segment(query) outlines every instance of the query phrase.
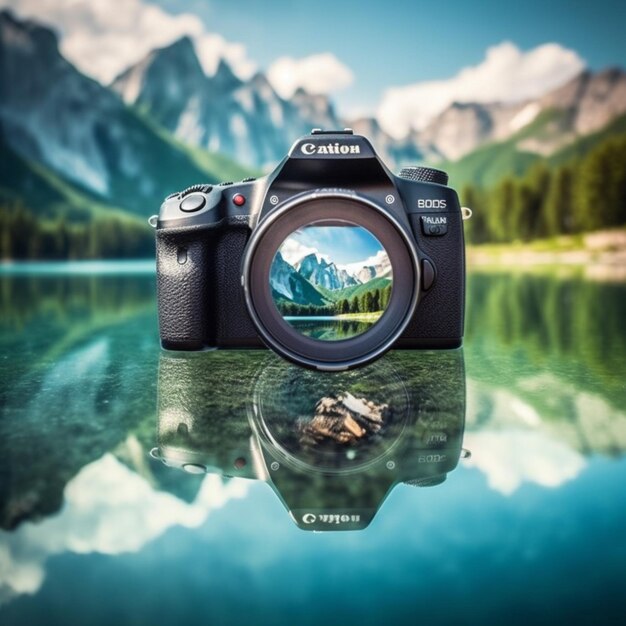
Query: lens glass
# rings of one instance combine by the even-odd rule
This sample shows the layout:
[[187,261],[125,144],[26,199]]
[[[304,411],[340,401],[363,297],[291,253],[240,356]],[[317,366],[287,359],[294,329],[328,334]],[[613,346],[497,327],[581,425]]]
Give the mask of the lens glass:
[[312,223],[291,233],[280,245],[273,259],[269,279],[274,304],[286,322],[305,336],[322,341],[334,341],[346,339],[359,335],[375,325],[383,314],[390,300],[393,280],[392,269],[387,252],[380,242],[369,230],[350,222],[335,220]]

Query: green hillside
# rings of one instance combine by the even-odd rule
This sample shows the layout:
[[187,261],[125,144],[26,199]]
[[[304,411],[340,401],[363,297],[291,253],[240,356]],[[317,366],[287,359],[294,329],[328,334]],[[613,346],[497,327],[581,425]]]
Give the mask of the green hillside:
[[5,206],[18,203],[26,207],[40,219],[63,219],[69,222],[85,222],[98,217],[115,217],[125,221],[145,224],[145,220],[131,215],[127,211],[98,200],[91,194],[79,188],[52,171],[40,165],[27,161],[15,153],[5,142],[0,133],[0,204]]
[[118,147],[110,147],[111,199],[102,197],[40,164],[22,158],[6,142],[0,132],[0,225],[3,235],[0,239],[0,259],[60,259],[139,257],[151,256],[154,252],[154,233],[147,223],[148,216],[156,212],[167,194],[195,183],[240,179],[254,173],[223,156],[184,146],[160,128],[129,110],[126,120],[129,133],[145,147],[144,159],[148,159],[153,185],[148,195],[139,196],[131,179],[126,175],[116,175],[120,166],[116,163]]
[[[437,164],[437,167],[448,172],[450,179],[450,184],[459,190],[469,183],[481,187],[491,187],[506,176],[521,176],[527,173],[531,166],[545,158],[538,154],[519,150],[517,144],[526,139],[548,140],[558,133],[566,115],[566,111],[550,110],[542,113],[530,124],[505,141],[487,144],[454,162],[449,161]],[[608,137],[618,133],[626,133],[626,116],[621,116],[599,132],[579,138],[572,143],[548,157],[545,160],[552,165],[561,165],[576,157],[583,156]]]
[[61,260],[68,259],[146,257],[152,256],[154,248],[154,235],[145,218],[133,215],[120,208],[105,204],[44,167],[24,160],[7,146],[0,135],[0,248],[0,260],[52,259]]
[[[592,231],[622,227],[626,222],[626,133],[602,132],[587,141],[588,152],[582,156],[577,155],[576,146],[572,147],[568,158],[564,155],[555,155],[554,160],[540,160],[522,176],[505,175],[495,186],[483,187],[467,184],[461,190],[463,203],[473,208],[473,217],[465,226],[467,241],[474,243],[494,243],[527,242],[564,235],[574,235]],[[558,164],[561,157],[564,163]]]
[[381,290],[392,283],[389,278],[378,277],[371,280],[366,283],[353,286],[338,290],[329,290],[319,286],[315,288],[331,301],[336,302],[343,299],[352,299],[355,295],[359,298],[365,293],[369,291],[373,292],[377,289]]
[[[301,294],[297,300],[294,300],[295,303],[300,304],[318,306],[324,306],[329,304],[329,300],[313,285],[303,277],[296,273],[290,280],[292,292]],[[272,289],[272,296],[275,302],[291,302],[280,293]],[[297,281],[297,286],[294,282]]]
[[548,163],[552,165],[562,165],[567,163],[573,159],[586,156],[589,152],[604,141],[617,135],[626,134],[626,114],[617,118],[601,130],[595,133],[581,137],[573,143],[547,158]]
[[[209,152],[203,149],[184,144],[140,110],[132,107],[128,109],[131,125],[130,132],[140,133],[145,146],[144,158],[148,158],[148,170],[154,173],[154,185],[159,190],[156,194],[157,208],[166,195],[199,182],[214,183],[225,181],[235,181],[259,174],[249,168],[240,165],[231,159],[223,155]],[[133,188],[128,189],[121,183],[115,194],[133,193]],[[143,204],[145,213],[145,201]]]
[[[143,222],[150,214],[157,212],[163,198],[173,192],[199,182],[213,183],[228,180],[238,180],[256,173],[238,165],[226,157],[183,145],[158,126],[128,108],[123,117],[125,136],[118,145],[104,146],[108,169],[111,174],[110,191],[107,197],[100,196],[41,164],[28,161],[17,155],[6,143],[0,132],[0,198],[20,201],[36,215],[44,219],[62,217],[72,222],[88,220],[98,215],[133,214],[140,216]],[[122,145],[126,140],[140,146],[144,169],[150,176],[150,190],[139,193],[134,178],[123,170]]]

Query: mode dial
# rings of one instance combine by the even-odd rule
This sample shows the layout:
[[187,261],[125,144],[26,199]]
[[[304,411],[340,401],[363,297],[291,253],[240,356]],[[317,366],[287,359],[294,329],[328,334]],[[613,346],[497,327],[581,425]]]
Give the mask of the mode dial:
[[448,181],[448,176],[446,172],[434,168],[419,166],[410,166],[402,169],[399,175],[400,178],[411,180],[417,182],[425,182],[434,183],[442,185],[447,185]]

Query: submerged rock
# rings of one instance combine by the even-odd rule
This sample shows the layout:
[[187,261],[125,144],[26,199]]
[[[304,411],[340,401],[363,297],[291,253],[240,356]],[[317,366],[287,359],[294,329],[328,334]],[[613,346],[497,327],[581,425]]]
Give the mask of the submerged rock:
[[390,413],[389,404],[377,404],[364,398],[357,398],[350,393],[346,392],[335,396],[324,397],[316,404],[314,416],[309,420],[304,419],[299,422],[300,440],[303,445],[316,445],[322,442],[331,440],[343,444],[352,444],[362,440],[368,439],[379,432],[385,425]]

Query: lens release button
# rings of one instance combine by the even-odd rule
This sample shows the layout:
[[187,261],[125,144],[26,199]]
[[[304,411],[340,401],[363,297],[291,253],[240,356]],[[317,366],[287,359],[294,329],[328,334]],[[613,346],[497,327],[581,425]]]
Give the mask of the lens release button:
[[422,231],[425,236],[441,236],[446,234],[448,225],[447,216],[437,215],[422,215],[421,218]]
[[435,278],[435,271],[434,267],[431,262],[426,259],[422,260],[422,286],[424,291],[425,291],[431,288],[434,282]]
[[204,196],[200,194],[191,194],[183,199],[179,207],[181,211],[186,212],[193,212],[197,211],[201,209],[205,206],[206,200]]

